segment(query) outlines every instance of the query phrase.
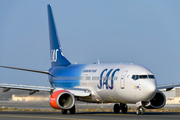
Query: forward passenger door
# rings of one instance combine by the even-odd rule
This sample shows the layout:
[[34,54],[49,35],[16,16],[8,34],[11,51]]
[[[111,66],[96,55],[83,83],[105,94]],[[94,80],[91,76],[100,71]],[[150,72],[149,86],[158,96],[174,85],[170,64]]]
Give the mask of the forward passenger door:
[[122,75],[120,81],[120,85],[121,89],[125,89],[125,79],[128,72],[129,71],[125,70]]

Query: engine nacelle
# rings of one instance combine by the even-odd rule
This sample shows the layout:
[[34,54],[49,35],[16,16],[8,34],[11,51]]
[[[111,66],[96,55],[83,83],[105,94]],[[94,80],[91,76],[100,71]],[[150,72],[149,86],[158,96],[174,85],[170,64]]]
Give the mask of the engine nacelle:
[[156,94],[152,100],[149,100],[151,101],[147,103],[143,106],[148,109],[153,109],[162,108],[166,103],[166,98],[164,94],[160,91],[157,91]]
[[52,108],[58,109],[62,109],[66,110],[70,109],[74,106],[75,102],[74,96],[69,92],[65,90],[61,90],[57,91],[51,94],[50,98],[49,99],[50,104]]

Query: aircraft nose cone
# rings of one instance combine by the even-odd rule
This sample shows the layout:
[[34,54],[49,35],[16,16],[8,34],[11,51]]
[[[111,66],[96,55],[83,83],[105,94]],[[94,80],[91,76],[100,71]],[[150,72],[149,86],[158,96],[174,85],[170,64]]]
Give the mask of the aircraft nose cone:
[[156,85],[153,81],[153,83],[149,83],[146,87],[149,92],[150,93],[154,93],[156,90]]
[[145,95],[147,100],[151,100],[154,96],[156,94],[157,88],[156,81],[154,80],[148,80],[144,86],[144,95]]

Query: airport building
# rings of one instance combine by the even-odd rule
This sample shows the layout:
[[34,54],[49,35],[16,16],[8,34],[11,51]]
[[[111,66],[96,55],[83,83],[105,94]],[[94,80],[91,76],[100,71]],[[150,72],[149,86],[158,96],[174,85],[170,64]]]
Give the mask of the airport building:
[[166,104],[180,104],[180,87],[176,88],[174,88],[171,90],[166,92],[162,92],[165,94],[166,98]]
[[48,96],[46,95],[37,95],[39,96],[32,95],[34,96],[28,95],[14,95],[13,93],[12,97],[12,101],[21,101],[25,102],[34,101],[48,101],[49,99],[49,94]]

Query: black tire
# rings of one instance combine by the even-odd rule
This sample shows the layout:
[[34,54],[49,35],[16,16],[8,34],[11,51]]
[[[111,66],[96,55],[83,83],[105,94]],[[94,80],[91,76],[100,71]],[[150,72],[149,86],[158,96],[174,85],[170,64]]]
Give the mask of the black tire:
[[67,110],[62,110],[62,114],[67,114]]
[[144,108],[142,107],[138,107],[136,113],[137,115],[141,115],[139,114],[144,115]]
[[115,114],[119,113],[120,108],[119,104],[115,104],[114,107],[114,113],[117,113]]
[[76,109],[74,105],[69,111],[70,111],[70,114],[75,114]]
[[127,112],[128,106],[126,104],[122,104],[121,109],[123,114],[126,114]]
[[140,112],[141,110],[141,115],[144,115],[144,108],[141,107]]
[[140,109],[138,108],[137,107],[136,114],[138,115],[142,114],[141,113]]

